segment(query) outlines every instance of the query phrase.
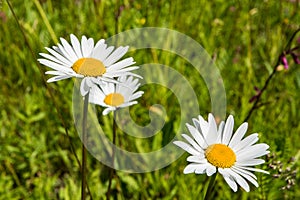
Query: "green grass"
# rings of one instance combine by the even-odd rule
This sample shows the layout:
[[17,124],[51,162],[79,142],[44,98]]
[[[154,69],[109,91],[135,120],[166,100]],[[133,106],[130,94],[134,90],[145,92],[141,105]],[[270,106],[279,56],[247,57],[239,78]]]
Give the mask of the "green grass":
[[[0,42],[1,51],[0,64],[0,132],[0,199],[80,199],[80,169],[71,150],[69,141],[64,130],[68,129],[76,154],[81,156],[81,142],[73,124],[72,109],[72,98],[73,80],[67,80],[46,85],[42,79],[48,78],[43,73],[47,70],[44,66],[41,73],[36,61],[39,52],[45,52],[44,47],[56,45],[56,38],[62,37],[69,40],[69,34],[73,33],[78,36],[86,35],[95,39],[108,38],[119,32],[139,27],[163,27],[176,30],[191,37],[202,45],[214,59],[220,71],[225,85],[227,102],[227,114],[234,114],[236,127],[242,123],[252,105],[248,101],[255,93],[253,86],[262,87],[278,57],[292,34],[300,25],[299,1],[240,1],[236,0],[192,1],[178,1],[154,0],[143,3],[136,1],[73,1],[69,0],[59,1],[44,0],[39,2],[42,9],[38,9],[38,4],[33,1],[11,1],[15,13],[28,40],[27,44],[6,2],[0,1]],[[216,199],[295,199],[300,198],[300,191],[294,186],[289,189],[279,190],[287,184],[284,178],[293,176],[292,171],[299,170],[300,160],[300,111],[300,68],[289,58],[290,68],[276,73],[262,99],[263,106],[255,110],[249,121],[249,133],[256,132],[260,133],[260,142],[268,143],[272,154],[277,155],[266,159],[268,163],[263,165],[264,169],[270,171],[271,175],[257,174],[260,186],[247,193],[241,191],[233,193],[220,175],[217,179],[215,193]],[[158,171],[140,174],[118,172],[119,180],[113,180],[113,196],[117,199],[201,199],[207,182],[206,175],[184,175],[182,172],[187,163],[187,153],[170,165]],[[148,139],[138,139],[121,134],[123,149],[146,152],[158,149],[170,140],[166,135],[172,138],[180,122],[180,111],[174,95],[168,90],[160,86],[149,85],[141,87],[145,92],[139,104],[130,109],[133,118],[139,124],[145,125],[149,122],[148,107],[159,102],[166,110],[166,125],[155,137]],[[210,109],[210,98],[206,87],[201,77],[196,76],[190,65],[178,57],[162,51],[139,51],[128,53],[140,64],[155,62],[172,66],[188,79],[196,92],[202,116],[206,116]],[[88,183],[94,199],[103,199],[108,185],[108,169],[89,154],[88,159]],[[115,16],[120,5],[125,5],[116,24]],[[99,121],[111,122],[110,118],[99,116]],[[282,171],[279,178],[273,178],[281,167]],[[294,177],[296,183],[300,181],[299,172]],[[110,124],[105,123],[107,134],[109,134]],[[276,165],[275,169],[270,169],[269,164]],[[42,17],[43,12],[50,25]],[[33,49],[34,58],[29,48]],[[54,101],[51,97],[50,91],[54,96]],[[66,123],[63,127],[62,120]]]

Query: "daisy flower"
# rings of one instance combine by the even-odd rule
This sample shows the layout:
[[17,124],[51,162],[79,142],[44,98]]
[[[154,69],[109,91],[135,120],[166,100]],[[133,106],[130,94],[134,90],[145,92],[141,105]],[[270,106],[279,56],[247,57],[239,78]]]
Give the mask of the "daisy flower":
[[133,77],[131,76],[120,76],[118,79],[118,83],[113,83],[109,82],[104,85],[101,85],[101,87],[92,87],[90,94],[89,102],[95,104],[102,106],[107,108],[103,110],[103,115],[105,115],[112,111],[113,111],[119,108],[126,107],[130,106],[134,104],[137,104],[137,101],[133,101],[136,99],[140,97],[141,97],[144,92],[142,91],[137,91],[137,90],[140,85],[140,84],[137,79],[133,79]]
[[258,134],[256,133],[249,135],[243,139],[248,127],[248,125],[245,121],[236,131],[233,135],[234,118],[230,115],[227,119],[225,124],[222,120],[218,129],[215,120],[212,114],[209,114],[207,122],[199,114],[199,119],[193,119],[194,126],[187,124],[186,125],[192,137],[182,133],[182,135],[188,143],[180,141],[176,141],[173,143],[191,154],[187,159],[191,163],[186,166],[183,172],[185,174],[193,173],[198,174],[207,174],[209,177],[218,171],[223,177],[232,190],[236,192],[238,187],[237,184],[241,186],[245,191],[249,192],[250,188],[247,181],[258,187],[257,178],[252,172],[256,172],[269,173],[263,170],[252,167],[266,162],[262,159],[257,158],[259,157],[268,154],[268,145],[263,143],[255,144],[258,140]]
[[86,36],[82,36],[81,42],[72,34],[70,35],[71,43],[70,45],[64,38],[60,38],[61,44],[46,49],[50,54],[42,53],[39,54],[45,58],[37,59],[40,63],[53,69],[53,71],[47,71],[46,74],[55,75],[46,82],[53,82],[73,77],[82,78],[81,86],[80,88],[82,96],[85,96],[89,91],[94,82],[100,84],[102,81],[115,82],[114,78],[123,75],[136,75],[130,72],[138,68],[137,66],[131,66],[135,63],[132,57],[124,59],[124,60],[117,62],[128,50],[129,46],[123,47],[124,46],[119,47],[113,51],[115,47],[111,46],[107,47],[104,39],[99,40],[94,46],[94,40],[91,38],[87,39]]

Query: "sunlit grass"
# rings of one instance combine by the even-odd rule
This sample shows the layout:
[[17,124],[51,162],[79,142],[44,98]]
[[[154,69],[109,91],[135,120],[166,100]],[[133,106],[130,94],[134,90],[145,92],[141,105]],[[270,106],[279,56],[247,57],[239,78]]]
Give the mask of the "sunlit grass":
[[[118,19],[118,32],[137,27],[159,26],[177,30],[191,37],[200,43],[214,59],[220,71],[225,84],[227,100],[227,113],[233,114],[237,124],[241,124],[251,107],[249,100],[255,93],[253,86],[261,87],[272,70],[273,66],[292,32],[299,28],[300,17],[299,10],[299,2],[289,1],[225,1],[221,0],[196,2],[166,1],[155,0],[144,3],[137,1],[114,2],[108,1],[54,1],[47,0],[39,2],[57,38],[61,37],[68,38],[69,34],[86,35],[95,39],[107,38],[115,34],[117,5],[124,5]],[[71,111],[73,82],[69,80],[51,84],[47,90],[37,65],[6,2],[2,2],[0,24],[0,45],[1,49],[0,66],[0,113],[0,199],[80,199],[80,176],[79,167],[72,152],[61,120],[57,112],[49,90],[54,94],[55,100],[64,119],[77,154],[80,155],[81,143],[74,126]],[[298,111],[300,107],[300,68],[290,60],[290,68],[277,73],[262,98],[264,105],[254,112],[249,121],[249,132],[258,132],[262,142],[269,143],[271,152],[276,154],[275,162],[280,161],[284,168],[299,169],[300,129],[299,123],[300,115]],[[183,175],[182,171],[187,162],[185,153],[181,158],[167,167],[158,171],[142,174],[129,174],[122,172],[118,173],[119,179],[113,181],[114,195],[120,199],[201,199],[206,176]],[[159,102],[166,110],[166,127],[156,136],[146,141],[137,140],[131,137],[123,144],[125,149],[131,149],[129,142],[133,143],[132,151],[142,150],[146,152],[157,149],[167,142],[163,140],[163,135],[172,135],[177,131],[179,120],[178,103],[168,89],[157,86],[142,86],[145,93],[139,104],[131,108],[131,113],[138,124],[149,124],[148,107]],[[12,1],[11,3],[32,49],[37,57],[39,52],[43,52],[45,46],[55,45],[54,37],[41,16],[38,8],[33,1],[23,2]],[[205,116],[210,110],[210,98],[206,87],[201,77],[193,76],[194,72],[188,63],[177,57],[161,51],[142,51],[128,53],[140,64],[155,62],[171,66],[185,76],[190,82],[197,94],[201,112]],[[266,199],[283,198],[294,199],[300,196],[300,192],[294,187],[289,190],[279,190],[287,184],[284,179],[271,177],[278,171],[269,169],[267,163],[263,168],[271,172],[270,176],[258,175],[260,187],[249,193],[239,192],[234,195],[224,181],[217,181],[216,196],[222,199]],[[94,199],[104,198],[108,182],[108,169],[91,156],[88,156],[88,182]],[[123,141],[127,139],[127,135],[122,135]],[[292,157],[297,159],[293,162],[289,162]],[[298,174],[296,182],[300,182]]]

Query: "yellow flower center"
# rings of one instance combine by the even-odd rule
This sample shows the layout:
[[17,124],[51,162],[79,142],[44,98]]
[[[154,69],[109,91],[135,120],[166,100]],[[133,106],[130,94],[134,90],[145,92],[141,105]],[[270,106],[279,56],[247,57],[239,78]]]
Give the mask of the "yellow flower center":
[[124,103],[124,99],[123,95],[122,95],[119,93],[112,93],[108,95],[107,95],[104,100],[104,103],[108,104],[106,105],[114,106],[118,106]]
[[80,58],[73,64],[72,69],[78,74],[80,74],[86,76],[90,76],[94,77],[103,75],[106,71],[106,69],[103,63],[99,60],[92,58]]
[[236,160],[236,156],[232,149],[227,146],[223,144],[212,144],[214,145],[210,145],[205,151],[205,155],[208,162],[217,167],[222,168],[229,168],[233,166]]

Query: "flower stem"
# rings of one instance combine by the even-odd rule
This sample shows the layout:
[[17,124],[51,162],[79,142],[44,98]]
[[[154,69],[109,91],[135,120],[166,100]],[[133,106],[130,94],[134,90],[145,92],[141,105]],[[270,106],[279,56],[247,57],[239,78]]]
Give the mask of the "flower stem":
[[212,193],[213,187],[214,189],[214,184],[217,174],[216,172],[215,174],[214,174],[210,177],[210,181],[207,189],[206,192],[204,199],[205,200],[209,200],[213,199]]
[[82,190],[81,200],[85,200],[86,198],[86,156],[87,152],[85,147],[86,141],[87,143],[86,126],[87,119],[88,105],[89,93],[87,93],[84,99],[83,117],[82,124],[82,166],[81,173],[82,185],[81,192]]
[[267,88],[267,85],[268,87],[270,81],[274,76],[277,71],[277,68],[280,63],[281,63],[281,59],[284,54],[285,56],[285,53],[290,51],[291,49],[291,44],[293,40],[297,34],[299,31],[300,33],[300,28],[293,33],[291,37],[287,43],[287,44],[284,50],[278,57],[276,64],[274,65],[272,73],[268,76],[267,80],[266,80],[264,85],[257,96],[257,97],[254,103],[248,113],[248,114],[244,120],[244,122],[248,121],[248,120],[253,112],[254,110],[258,108],[258,104],[261,98],[262,94]]
[[[112,164],[110,173],[109,182],[109,183],[106,195],[106,199],[109,200],[111,191],[112,180],[115,174],[114,163],[115,157],[114,159],[115,155],[115,148],[113,145],[111,158],[112,160]],[[116,142],[116,137],[117,125],[115,120],[116,118],[116,111],[114,111],[113,114],[113,143],[115,146]]]

